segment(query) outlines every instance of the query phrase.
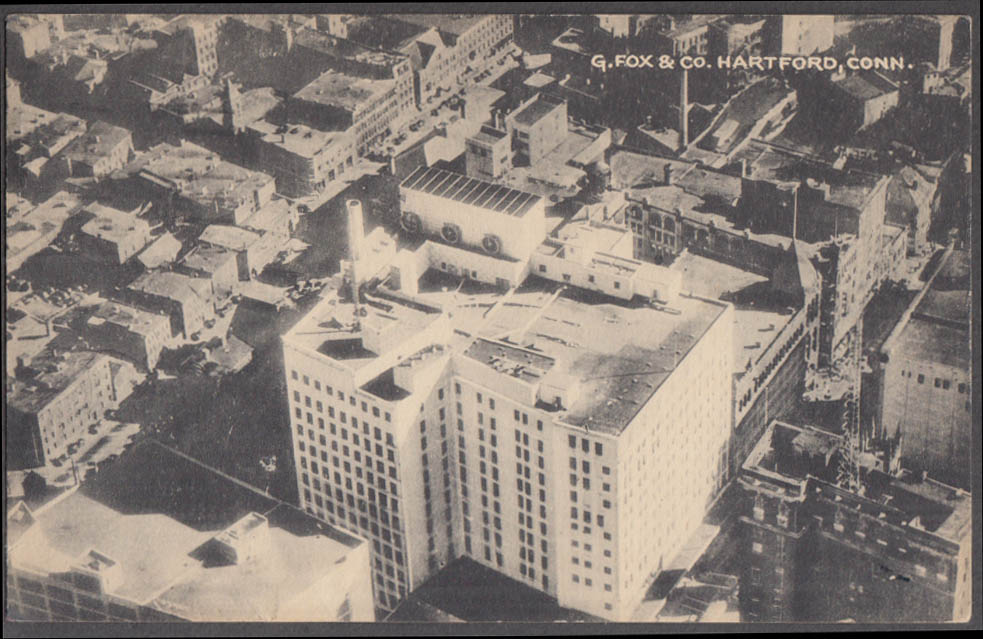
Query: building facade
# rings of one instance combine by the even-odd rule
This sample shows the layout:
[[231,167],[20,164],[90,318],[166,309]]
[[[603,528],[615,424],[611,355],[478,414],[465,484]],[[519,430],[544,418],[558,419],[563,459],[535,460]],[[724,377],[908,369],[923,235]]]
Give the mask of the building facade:
[[150,226],[147,221],[136,216],[135,212],[128,213],[96,203],[92,203],[83,208],[83,213],[93,217],[83,225],[77,237],[80,250],[87,257],[95,261],[115,265],[124,264],[134,255],[142,250],[151,240]]
[[30,468],[44,465],[68,453],[69,447],[88,434],[88,428],[102,420],[107,409],[115,409],[125,397],[122,387],[117,388],[116,379],[118,361],[108,356],[86,351],[72,351],[64,353],[47,353],[32,360],[29,366],[18,367],[20,372],[9,382],[7,393],[7,444],[11,453],[8,459],[12,467]]
[[162,349],[169,341],[171,336],[170,321],[166,315],[147,312],[137,308],[111,301],[100,304],[86,322],[82,333],[92,349],[111,352],[131,362],[142,370],[151,371],[155,369]]
[[252,152],[258,166],[265,172],[275,177],[279,193],[293,197],[306,196],[322,190],[333,180],[343,178],[352,169],[354,161],[357,157],[352,140],[346,132],[322,131],[298,124],[276,126],[264,120],[259,120],[246,127],[253,140]]
[[[598,310],[559,294],[545,296],[550,319],[525,316],[499,320],[527,324],[536,350],[491,337],[463,338],[447,313],[416,298],[377,287],[356,305],[343,291],[326,299],[282,339],[301,504],[313,514],[372,538],[377,607],[389,611],[421,582],[454,558],[463,555],[557,598],[560,604],[608,619],[628,618],[662,559],[672,557],[702,516],[726,476],[730,408],[728,392],[708,395],[696,389],[729,388],[732,319],[727,305],[681,296],[672,303],[683,314],[678,323],[648,308],[632,311],[608,303]],[[578,369],[573,343],[584,343],[587,328],[545,334],[555,313],[579,327],[603,327],[605,311],[613,325],[607,338],[621,343],[629,323],[646,320],[654,335],[642,336],[641,352],[663,353],[656,376],[602,382]],[[602,370],[637,370],[629,355],[614,344],[592,356]],[[666,473],[660,455],[684,457],[688,473]],[[656,500],[639,497],[653,485],[661,486]]]
[[902,464],[918,471],[927,471],[931,477],[966,490],[971,487],[972,413],[973,382],[971,371],[971,317],[968,251],[950,250],[944,254],[942,262],[919,296],[915,299],[881,349],[880,364],[882,379],[880,390],[880,433],[888,439],[899,435],[902,439]]
[[745,496],[742,547],[749,559],[740,578],[741,607],[747,621],[790,621],[882,623],[967,621],[971,606],[971,541],[968,493],[909,473],[896,477],[874,469],[863,469],[865,490],[862,496],[834,484],[843,444],[840,437],[815,429],[776,422],[771,425],[745,466],[740,481]]

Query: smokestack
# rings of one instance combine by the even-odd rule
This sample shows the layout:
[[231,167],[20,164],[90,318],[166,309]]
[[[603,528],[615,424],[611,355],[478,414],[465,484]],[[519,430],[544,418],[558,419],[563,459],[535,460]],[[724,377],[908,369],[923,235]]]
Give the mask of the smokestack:
[[364,236],[364,225],[362,205],[360,201],[356,199],[351,199],[346,202],[348,217],[348,230],[349,256],[353,263],[357,262],[361,256],[362,243]]
[[688,143],[688,71],[683,69],[680,82],[679,105],[679,140],[680,144],[679,151],[684,151]]

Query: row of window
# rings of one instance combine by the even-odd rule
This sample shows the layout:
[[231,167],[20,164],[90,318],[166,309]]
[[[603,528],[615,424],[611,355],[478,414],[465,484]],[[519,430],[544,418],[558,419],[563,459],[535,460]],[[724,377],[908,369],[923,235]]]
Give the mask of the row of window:
[[[312,380],[309,375],[305,374],[301,376],[296,370],[291,370],[291,379],[295,381],[302,381],[305,386],[313,386],[316,391],[322,391],[322,385],[320,381],[316,379]],[[346,398],[345,392],[340,390],[335,391],[330,385],[324,385],[323,390],[326,395],[336,397],[340,401],[344,402]],[[360,402],[361,411],[368,413],[370,409],[368,403],[364,400]],[[360,403],[354,395],[349,395],[348,399],[351,406],[356,406]],[[371,406],[371,412],[374,417],[380,417],[381,413],[380,409],[376,406]],[[385,421],[390,422],[392,421],[391,413],[385,411],[384,415]],[[299,392],[295,390],[294,395],[295,400],[299,401]]]
[[[935,377],[934,380],[934,387],[948,390],[951,388],[952,382],[950,379]],[[965,394],[968,390],[967,384],[963,383],[959,383],[957,386],[957,392],[960,394]],[[925,375],[918,373],[916,379],[918,384],[923,384],[927,381]],[[902,377],[911,378],[912,376],[912,371],[907,371],[903,370],[901,373]]]

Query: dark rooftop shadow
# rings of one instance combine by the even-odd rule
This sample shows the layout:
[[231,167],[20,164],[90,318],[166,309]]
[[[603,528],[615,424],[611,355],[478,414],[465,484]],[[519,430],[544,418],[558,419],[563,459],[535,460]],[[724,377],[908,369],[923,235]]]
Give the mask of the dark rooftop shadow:
[[132,449],[115,462],[107,465],[80,489],[82,493],[123,514],[162,514],[199,531],[217,531],[225,528],[250,512],[266,513],[279,503],[255,489],[238,482],[152,441],[147,441]]

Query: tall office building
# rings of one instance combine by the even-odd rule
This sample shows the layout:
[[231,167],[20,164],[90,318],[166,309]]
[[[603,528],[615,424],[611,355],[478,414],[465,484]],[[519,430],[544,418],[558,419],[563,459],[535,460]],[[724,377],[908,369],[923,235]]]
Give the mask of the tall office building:
[[463,555],[555,597],[560,604],[608,619],[627,619],[663,563],[672,558],[699,523],[725,475],[729,431],[733,311],[728,304],[679,294],[625,301],[535,276],[506,295],[475,284],[466,296],[427,282],[449,276],[430,272],[409,293],[384,286],[343,286],[326,296],[283,337],[285,372],[301,506],[317,517],[370,538],[377,608],[384,614],[449,561]]

